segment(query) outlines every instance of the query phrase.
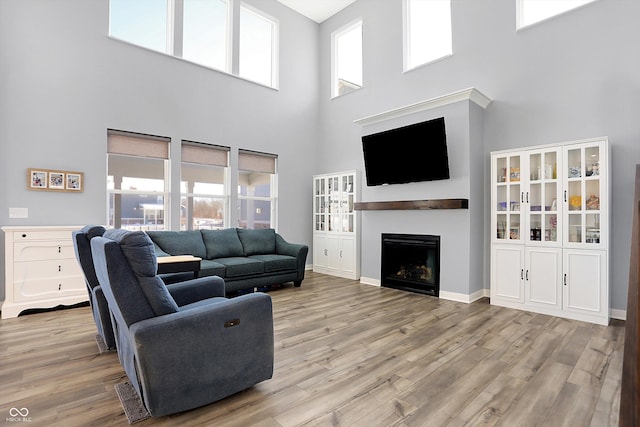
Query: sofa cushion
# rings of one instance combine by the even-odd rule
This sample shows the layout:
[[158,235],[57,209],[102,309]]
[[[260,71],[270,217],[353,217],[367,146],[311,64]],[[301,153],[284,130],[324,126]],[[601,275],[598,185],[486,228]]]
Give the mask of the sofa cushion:
[[297,259],[294,257],[284,255],[270,254],[264,255],[253,255],[248,258],[252,259],[256,259],[261,260],[264,264],[264,269],[265,273],[281,271],[292,270],[296,271],[297,267]]
[[225,277],[225,266],[215,261],[211,260],[201,260],[201,266],[199,275],[200,277],[209,276],[216,276]]
[[245,256],[257,255],[258,254],[276,254],[275,229],[257,229],[259,230],[237,228],[237,232],[243,247]]
[[211,259],[231,257],[240,257],[244,255],[243,247],[235,228],[230,229],[214,230],[201,230],[202,237],[206,250],[206,258]]
[[147,233],[155,243],[159,246],[161,250],[173,256],[180,255],[191,255],[202,258],[206,258],[206,249],[201,234],[199,230],[191,230],[187,231],[148,231]]
[[174,300],[171,296],[162,280],[156,275],[157,269],[157,261],[153,244],[148,235],[141,231],[134,232],[118,229],[104,231],[104,237],[111,239],[119,243],[122,252],[137,280],[138,284],[156,315],[162,315],[172,313],[178,311],[178,307]]
[[264,264],[261,260],[242,257],[231,257],[227,258],[221,258],[214,260],[217,262],[225,266],[225,277],[227,278],[259,274],[264,273]]

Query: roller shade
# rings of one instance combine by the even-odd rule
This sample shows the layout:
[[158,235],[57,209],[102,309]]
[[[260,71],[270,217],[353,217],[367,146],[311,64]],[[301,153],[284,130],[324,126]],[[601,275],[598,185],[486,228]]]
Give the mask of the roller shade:
[[136,156],[141,157],[169,159],[169,146],[170,138],[112,130],[108,130],[108,145],[107,150],[109,154],[119,154]]
[[182,162],[207,165],[226,167],[228,166],[228,153],[230,149],[226,147],[205,144],[188,141],[182,141],[181,154]]
[[277,156],[272,154],[255,152],[244,150],[239,150],[238,157],[238,169],[240,170],[265,173],[274,174],[276,173],[276,162]]

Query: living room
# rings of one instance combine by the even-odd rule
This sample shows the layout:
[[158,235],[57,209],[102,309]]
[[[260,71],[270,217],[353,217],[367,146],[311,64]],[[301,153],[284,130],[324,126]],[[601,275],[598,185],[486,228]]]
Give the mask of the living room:
[[[516,0],[495,0],[489,8],[484,2],[456,1],[452,5],[453,56],[403,73],[402,1],[360,0],[319,24],[272,0],[245,1],[279,20],[279,74],[277,90],[108,37],[109,1],[4,0],[0,2],[0,66],[4,77],[0,82],[0,150],[3,196],[0,200],[1,225],[79,225],[105,222],[107,128],[228,146],[233,173],[239,149],[278,154],[278,186],[277,231],[290,241],[312,246],[312,175],[354,169],[361,174],[361,201],[378,201],[469,198],[476,208],[461,218],[440,212],[383,213],[372,220],[363,215],[361,268],[361,277],[379,278],[379,232],[435,233],[431,221],[437,216],[449,231],[464,226],[475,236],[471,244],[456,233],[446,242],[448,271],[454,270],[460,256],[468,273],[457,272],[442,285],[466,297],[489,291],[490,241],[490,153],[494,151],[607,136],[611,147],[610,316],[625,318],[634,171],[640,157],[639,130],[635,120],[640,114],[640,58],[635,45],[640,36],[636,21],[640,6],[635,0],[599,0],[541,23],[516,31]],[[492,101],[484,110],[470,113],[463,104],[430,113],[434,116],[445,110],[451,123],[460,123],[459,114],[474,115],[474,131],[464,127],[450,130],[451,135],[463,138],[472,154],[455,153],[450,159],[467,159],[461,163],[451,163],[452,180],[377,187],[365,186],[361,138],[365,129],[356,120],[453,93],[474,87]],[[331,33],[358,19],[363,21],[363,88],[339,97],[331,97]],[[85,179],[82,193],[29,192],[25,180],[27,168],[83,171]],[[12,218],[10,208],[28,208],[28,218]],[[179,144],[171,145],[171,157],[179,157]],[[170,229],[179,228],[178,218],[172,215]],[[179,182],[179,170],[171,169],[173,179]],[[4,260],[4,245],[0,245],[0,259]],[[466,283],[459,283],[459,274],[465,276]]]

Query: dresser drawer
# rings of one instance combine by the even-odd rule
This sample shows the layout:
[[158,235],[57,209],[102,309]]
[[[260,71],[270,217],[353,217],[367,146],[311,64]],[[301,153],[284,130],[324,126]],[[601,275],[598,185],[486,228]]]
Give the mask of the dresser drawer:
[[24,281],[16,281],[14,299],[17,302],[21,302],[41,300],[71,296],[76,295],[87,295],[86,285],[82,276],[62,276],[57,278],[30,278]]
[[76,259],[49,260],[45,261],[38,261],[22,262],[14,264],[14,282],[22,282],[36,279],[47,278],[51,278],[55,280],[60,277],[79,276],[83,277],[82,271]]
[[63,241],[42,241],[18,242],[14,243],[14,263],[47,260],[51,260],[76,259],[73,245],[71,239]]
[[40,241],[45,240],[64,241],[66,240],[71,241],[72,235],[72,231],[66,230],[47,230],[39,231],[41,230],[33,231],[26,230],[24,231],[16,231],[12,233],[14,242],[25,241]]

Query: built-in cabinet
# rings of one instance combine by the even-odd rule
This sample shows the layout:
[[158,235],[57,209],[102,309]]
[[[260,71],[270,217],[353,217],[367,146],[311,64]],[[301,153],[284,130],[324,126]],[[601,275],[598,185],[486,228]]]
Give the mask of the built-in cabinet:
[[36,226],[26,227],[2,226],[5,238],[5,299],[1,307],[3,319],[15,317],[24,310],[34,308],[48,308],[60,305],[70,305],[89,300],[82,271],[76,259],[72,240],[72,232],[81,228],[61,226],[41,227]]
[[322,273],[353,279],[360,279],[359,257],[358,212],[353,208],[357,200],[358,188],[358,179],[356,171],[347,171],[345,172],[319,175],[313,176],[313,222],[314,226],[313,237],[313,270]]
[[603,324],[607,324],[609,319],[609,266],[608,257],[610,189],[609,170],[609,151],[607,138],[601,138],[575,142],[491,153],[492,206],[491,283],[491,300],[493,304]]

